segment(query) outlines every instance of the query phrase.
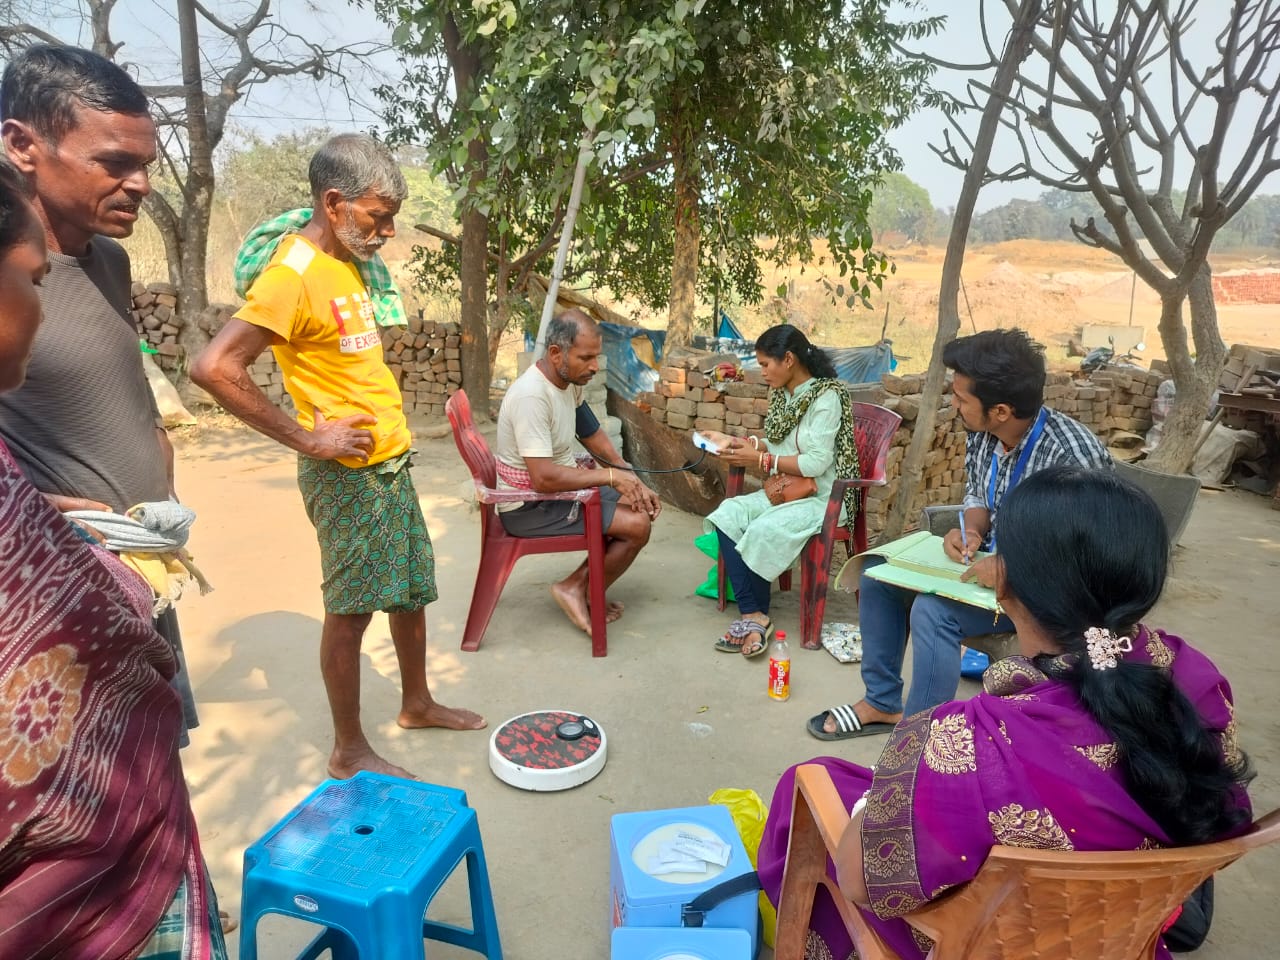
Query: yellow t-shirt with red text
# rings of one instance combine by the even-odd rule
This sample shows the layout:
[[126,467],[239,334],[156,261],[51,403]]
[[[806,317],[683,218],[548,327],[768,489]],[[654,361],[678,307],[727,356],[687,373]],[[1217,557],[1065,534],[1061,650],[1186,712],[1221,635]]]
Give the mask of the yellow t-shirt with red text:
[[338,459],[345,466],[357,467],[379,463],[404,453],[411,443],[399,387],[385,362],[380,335],[374,321],[373,304],[353,264],[330,256],[298,234],[283,238],[273,258],[248,291],[246,303],[234,316],[274,334],[272,349],[284,375],[284,383],[297,408],[299,425],[312,430],[317,409],[327,421],[356,414],[369,414],[378,420],[373,427],[374,447],[366,464],[354,457]]

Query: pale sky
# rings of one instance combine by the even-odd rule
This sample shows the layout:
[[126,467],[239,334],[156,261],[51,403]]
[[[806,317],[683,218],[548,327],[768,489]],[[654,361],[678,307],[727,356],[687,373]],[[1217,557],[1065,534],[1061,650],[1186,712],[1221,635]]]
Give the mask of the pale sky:
[[[350,95],[333,89],[319,91],[308,81],[273,82],[253,92],[232,110],[232,122],[267,134],[305,126],[362,127],[377,124],[377,104],[371,88],[379,81],[399,74],[393,55],[385,55],[365,64],[361,74],[351,74]],[[176,17],[168,0],[120,0],[113,22],[113,39],[126,43],[121,56],[143,67],[145,79],[175,81],[175,74],[145,76],[148,63],[172,64],[176,74]],[[385,40],[390,32],[366,9],[358,9],[340,0],[276,0],[277,18],[292,31],[330,44]],[[941,144],[946,121],[939,112],[919,113],[889,137],[903,159],[905,173],[928,190],[935,207],[953,206],[963,174],[943,163],[926,144]],[[922,0],[925,10],[949,15],[946,31],[926,44],[926,51],[950,60],[969,60],[982,48],[977,12],[979,0]],[[1189,46],[1196,58],[1214,57],[1212,39],[1224,14],[1218,0],[1202,0],[1202,13]],[[995,207],[1014,197],[1034,198],[1046,189],[1035,182],[993,184],[984,189],[978,210]],[[229,19],[240,19],[257,4],[246,0],[224,0],[212,6]],[[1008,21],[1001,0],[987,0],[993,25],[993,42],[1000,43]],[[202,34],[202,53],[216,59],[225,40],[206,27]],[[1007,165],[1014,157],[1011,134],[998,141],[992,166]],[[1065,124],[1084,145],[1097,122],[1083,118]],[[959,93],[965,79],[941,71],[935,78],[936,85]],[[1237,123],[1226,154],[1242,150],[1249,124]],[[55,31],[71,40],[74,20],[55,21]],[[1275,177],[1261,192],[1278,192],[1280,183]],[[969,122],[976,128],[976,113]]]
[[[941,144],[947,121],[939,111],[919,112],[889,138],[904,160],[904,173],[928,190],[935,207],[952,207],[961,187],[962,172],[942,162],[926,144]],[[955,63],[986,59],[978,13],[980,0],[922,0],[921,5],[928,14],[946,14],[949,22],[942,33],[921,46],[924,52]],[[1185,36],[1185,53],[1198,70],[1218,59],[1213,40],[1228,20],[1228,5],[1220,0],[1200,0],[1197,19]],[[1025,180],[1020,183],[994,183],[984,188],[978,204],[979,211],[995,207],[1015,197],[1034,199],[1048,188]],[[1252,130],[1250,105],[1245,103],[1230,129],[1223,151],[1223,174],[1240,158]],[[1001,0],[987,0],[989,38],[998,51],[1011,21]],[[1077,114],[1061,124],[1083,152],[1089,152],[1089,136],[1098,129],[1096,120]],[[1019,158],[1013,133],[1002,130],[989,165],[994,169],[1005,169]],[[1166,75],[1157,70],[1147,84],[1153,100],[1173,111]],[[935,86],[957,94],[962,93],[967,77],[952,71],[939,71],[934,78]],[[1273,175],[1259,193],[1280,193],[1280,177]],[[1199,136],[1208,132],[1208,114],[1202,111],[1197,115]],[[1105,15],[1115,4],[1099,0],[1093,5]],[[979,115],[975,112],[968,114],[967,129],[976,130]],[[1184,179],[1182,171],[1191,168],[1179,165],[1178,179]],[[1180,158],[1188,158],[1184,148]]]

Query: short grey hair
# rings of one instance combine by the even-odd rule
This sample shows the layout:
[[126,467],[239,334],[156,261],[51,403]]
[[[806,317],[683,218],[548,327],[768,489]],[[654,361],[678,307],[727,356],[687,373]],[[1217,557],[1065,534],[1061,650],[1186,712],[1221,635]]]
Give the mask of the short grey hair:
[[588,315],[580,309],[572,308],[552,318],[548,325],[544,344],[549,349],[553,346],[557,346],[566,353],[570,350],[577,335],[584,331],[598,332],[596,322]]
[[308,174],[314,203],[318,206],[327,190],[337,190],[344,200],[352,202],[371,193],[377,197],[397,202],[403,201],[408,193],[407,184],[394,157],[386,146],[368,135],[360,134],[341,134],[330,139],[319,148],[310,161]]

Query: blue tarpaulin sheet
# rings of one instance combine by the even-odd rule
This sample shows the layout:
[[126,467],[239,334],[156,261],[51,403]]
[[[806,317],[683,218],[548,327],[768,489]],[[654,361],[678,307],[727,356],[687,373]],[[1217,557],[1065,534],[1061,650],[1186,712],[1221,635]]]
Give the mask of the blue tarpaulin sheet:
[[[603,322],[599,324],[602,337],[602,350],[606,358],[606,375],[607,387],[633,403],[640,393],[655,390],[658,380],[656,365],[662,361],[666,332]],[[651,364],[637,353],[637,346],[645,353],[651,353],[653,360]],[[636,343],[637,338],[645,338]]]
[[[604,322],[599,324],[603,339],[602,350],[607,359],[607,387],[631,402],[641,393],[655,390],[658,380],[657,366],[663,359],[665,332]],[[861,347],[822,347],[835,365],[840,380],[853,384],[878,381],[883,373],[890,372],[898,366],[889,341],[883,341],[877,345]],[[734,354],[745,368],[756,368],[754,342],[737,337],[700,337],[694,337],[693,346],[713,352]],[[720,330],[738,333],[730,320],[722,313]]]
[[[835,366],[839,379],[850,384],[858,384],[879,381],[883,373],[892,372],[898,364],[888,340],[871,346],[857,347],[822,347]],[[727,353],[736,356],[744,368],[756,368],[754,341],[736,338],[698,336],[693,338],[693,346],[716,353]]]
[[719,325],[716,333],[717,338],[724,338],[741,340],[745,339],[743,335],[725,312],[720,311]]

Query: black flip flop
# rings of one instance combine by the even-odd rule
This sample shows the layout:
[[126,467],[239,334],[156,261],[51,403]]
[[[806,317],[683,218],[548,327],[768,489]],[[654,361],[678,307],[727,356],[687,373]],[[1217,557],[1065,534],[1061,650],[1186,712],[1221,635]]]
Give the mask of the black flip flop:
[[[859,720],[852,705],[844,704],[830,709],[810,718],[807,722],[807,731],[814,737],[823,741],[837,741],[856,737],[889,734],[897,724],[877,721],[864,723]],[[825,720],[829,713],[835,719],[838,731],[828,733],[824,728]]]

